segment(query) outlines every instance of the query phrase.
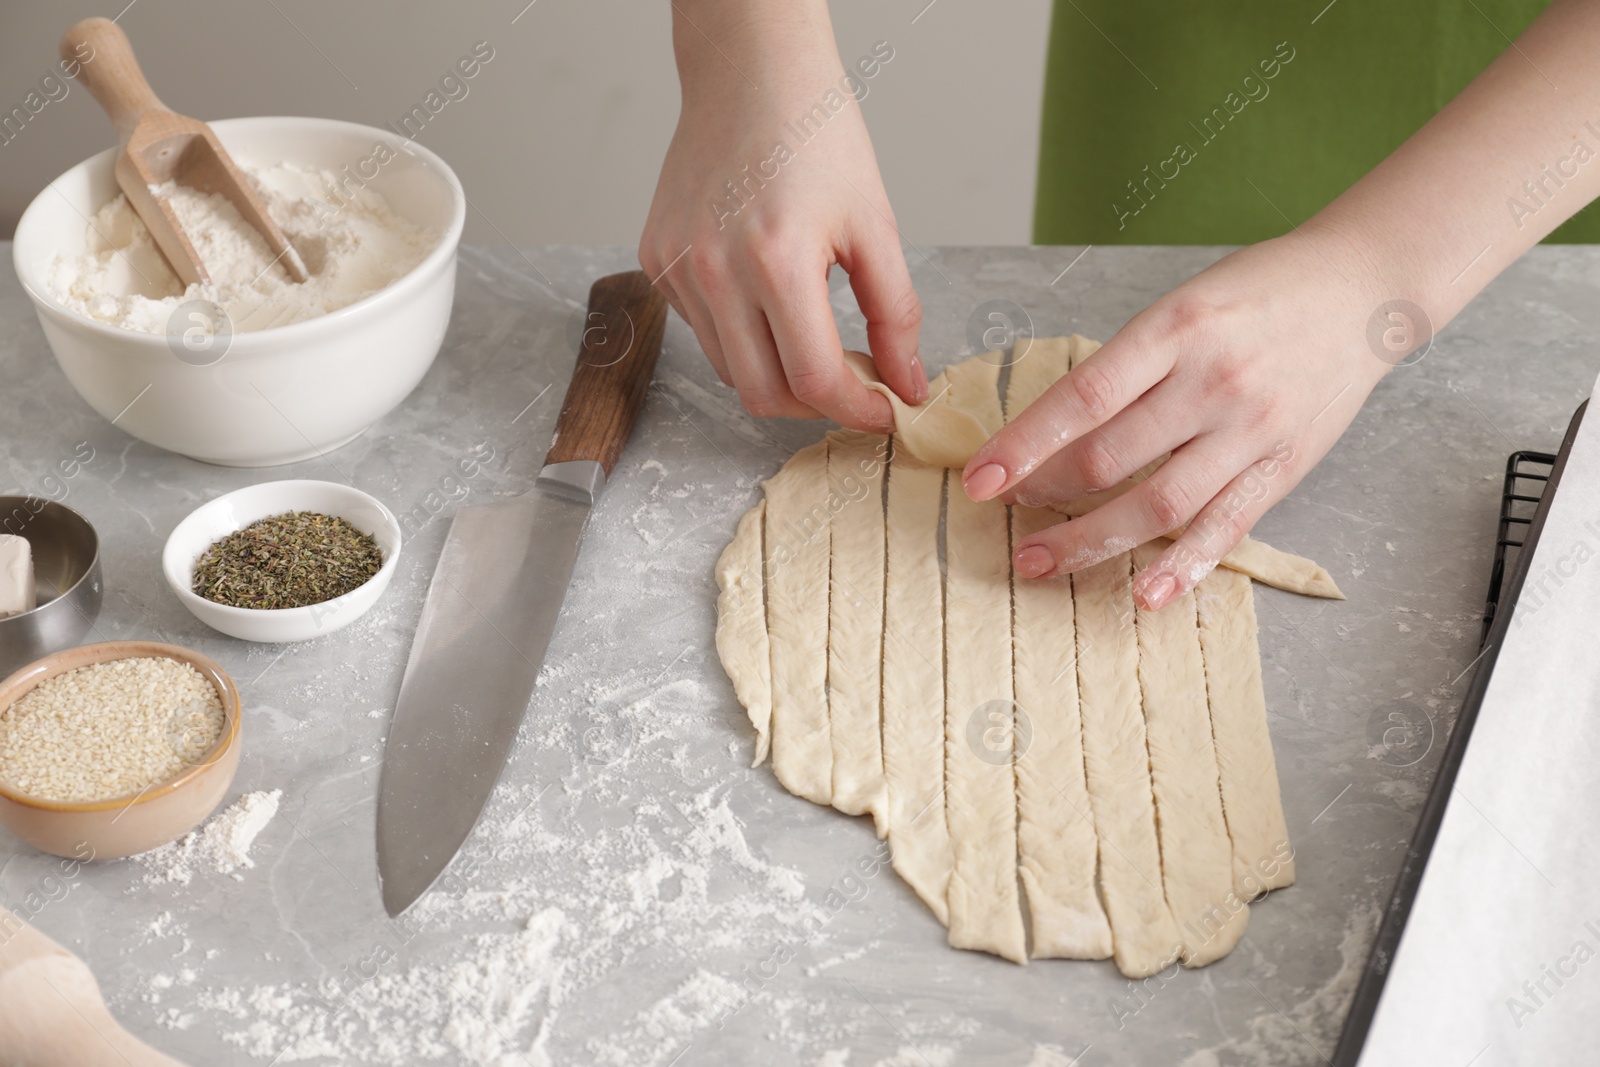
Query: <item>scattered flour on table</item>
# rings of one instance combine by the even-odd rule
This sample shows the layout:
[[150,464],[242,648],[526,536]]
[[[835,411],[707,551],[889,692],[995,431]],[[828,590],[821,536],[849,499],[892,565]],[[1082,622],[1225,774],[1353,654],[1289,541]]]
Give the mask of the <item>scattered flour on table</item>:
[[136,860],[151,870],[142,881],[148,886],[169,883],[188,884],[197,869],[206,868],[241,879],[236,870],[255,867],[249,852],[256,838],[277,814],[282,790],[245,794],[225,810],[178,840],[135,856]]
[[[340,184],[336,173],[286,162],[263,167],[244,166],[245,176],[307,266],[309,281],[297,285],[274,259],[264,239],[223,196],[168,183],[156,191],[167,198],[212,280],[185,288],[124,196],[120,195],[102,207],[88,225],[86,250],[78,254],[57,254],[42,270],[47,290],[70,309],[103,322],[140,332],[169,333],[173,312],[189,301],[207,300],[224,308],[234,332],[248,332],[296,323],[338,310],[386,287],[420,264],[442,237],[397,215],[382,196],[365,186],[353,192]],[[211,328],[202,316],[177,326]]]
[[[331,1057],[347,1064],[395,1064],[448,1059],[493,1067],[545,1067],[558,1061],[547,1047],[557,1020],[573,1015],[574,1030],[599,1036],[584,1040],[584,1062],[612,1067],[665,1064],[698,1034],[738,1009],[749,997],[737,974],[682,964],[694,949],[764,947],[815,911],[795,870],[765,864],[751,853],[725,798],[707,789],[678,810],[644,800],[625,822],[576,836],[544,825],[533,805],[491,826],[478,846],[488,853],[540,858],[526,876],[494,889],[463,888],[460,894],[432,893],[389,929],[391,949],[371,977],[331,977],[318,985],[290,984],[203,990],[197,1000],[230,1042],[260,1060],[289,1065]],[[660,973],[689,970],[631,1017],[596,1018],[584,1002],[586,989],[623,979],[641,958],[666,953]],[[453,932],[474,920],[502,927],[467,937],[446,963],[398,964],[404,942]],[[622,878],[601,877],[610,869],[628,869]],[[685,818],[702,831],[685,830]]]
[[806,969],[807,977],[814,977],[826,970],[856,960],[877,949],[880,944],[877,940],[873,940],[811,966]]
[[879,1060],[873,1067],[949,1067],[954,1061],[954,1050],[947,1046],[921,1044],[917,1046],[903,1046],[892,1056]]
[[[677,748],[662,743],[709,704],[702,684],[679,678],[643,697],[628,685],[580,684],[580,707],[606,709],[624,744],[595,749],[602,763],[577,762],[567,803],[541,806],[534,786],[510,787],[463,852],[464,872],[423,897],[409,913],[372,933],[375,947],[347,968],[332,960],[322,981],[197,988],[193,1005],[231,1043],[259,1062],[370,1064],[444,1062],[499,1067],[540,1067],[572,1061],[606,1067],[664,1067],[699,1036],[757,1009],[788,1037],[793,1020],[822,1010],[769,984],[752,994],[745,974],[781,940],[820,948],[829,914],[807,894],[800,872],[761,858],[749,846],[725,786],[710,784],[649,796],[637,790],[646,760],[676,773],[692,771]],[[626,981],[646,986],[636,1011],[616,1017],[601,1015],[592,992]],[[582,711],[574,723],[550,724],[533,745],[586,752]],[[482,879],[474,873],[492,858],[496,876]]]

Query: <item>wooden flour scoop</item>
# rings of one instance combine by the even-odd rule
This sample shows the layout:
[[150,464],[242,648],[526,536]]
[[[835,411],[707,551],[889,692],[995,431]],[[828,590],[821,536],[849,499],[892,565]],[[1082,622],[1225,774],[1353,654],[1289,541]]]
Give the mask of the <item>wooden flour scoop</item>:
[[124,1030],[109,1013],[93,976],[85,962],[5,909],[0,907],[0,1063],[30,1067],[185,1067],[182,1063],[152,1049]]
[[244,220],[262,235],[268,247],[295,282],[306,282],[307,274],[303,261],[267,212],[207,123],[174,113],[159,101],[140,70],[126,35],[113,21],[94,17],[74,24],[64,35],[60,47],[62,58],[81,63],[80,79],[112,119],[122,145],[114,166],[117,183],[184,284],[209,283],[210,277],[167,199],[152,190],[170,181],[210,194],[221,194],[235,206]]

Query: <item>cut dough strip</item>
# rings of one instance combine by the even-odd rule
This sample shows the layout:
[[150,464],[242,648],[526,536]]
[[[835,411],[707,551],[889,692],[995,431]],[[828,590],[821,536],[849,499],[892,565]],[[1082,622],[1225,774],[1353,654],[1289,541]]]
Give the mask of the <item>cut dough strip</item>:
[[[955,859],[948,891],[950,945],[986,951],[1025,964],[1026,945],[1017,887],[1017,821],[1013,748],[1014,729],[1011,642],[1011,570],[1007,510],[997,502],[974,503],[951,475],[946,499],[946,669],[945,718],[947,814]],[[986,425],[999,424],[998,367],[971,360],[947,371],[951,394],[970,398]]]
[[1163,891],[1161,861],[1143,715],[1141,711],[1130,559],[1124,554],[1072,574],[1071,580],[1076,608],[1076,648],[1084,737],[1086,781],[1099,840],[1101,890],[1113,932],[1114,956],[1121,973],[1133,978],[1146,977],[1168,967],[1180,955],[1179,933]]
[[830,432],[827,465],[829,511],[832,515],[827,670],[829,724],[832,750],[832,805],[850,815],[871,814],[880,837],[887,833],[887,803],[881,744],[883,605],[885,581],[885,519],[882,500],[884,471],[888,456],[888,437],[849,431]]
[[947,927],[949,923],[947,895],[953,859],[946,818],[945,789],[943,603],[938,534],[945,469],[923,463],[897,445],[888,470],[886,590],[884,607],[882,748],[888,795],[888,827],[893,867]]
[[[1321,598],[1342,600],[1346,598],[1328,571],[1311,560],[1278,549],[1247,536],[1221,561],[1222,566],[1281,590]],[[1163,549],[1171,542],[1164,537],[1157,542]]]
[[715,576],[719,587],[716,645],[720,658],[733,683],[736,694],[757,734],[753,766],[759,765],[768,755],[772,701],[771,668],[762,574],[764,517],[767,505],[763,499],[740,519],[735,536],[716,564]]
[[[1135,610],[1138,645],[1138,670],[1160,839],[1164,890],[1183,945],[1183,964],[1195,968],[1225,956],[1243,935],[1249,910],[1233,891],[1232,847],[1223,814],[1194,593],[1180,595],[1162,611]],[[1132,553],[1135,568],[1147,567],[1160,553],[1154,546],[1141,546]]]
[[793,794],[826,806],[832,799],[832,756],[826,683],[828,643],[830,523],[827,468],[827,438],[801,450],[766,485],[766,529],[767,623],[770,640],[772,696],[771,726],[773,770],[781,783]]
[[[1060,579],[1040,582],[1016,581],[1013,596],[1014,680],[1018,719],[1017,737],[1029,744],[1016,757],[1019,872],[1027,892],[1035,958],[1104,959],[1112,954],[1112,932],[1095,888],[1098,845],[1084,770],[1083,731],[1080,715],[1075,646],[1075,612],[1069,581]],[[1012,543],[1057,521],[1051,512],[1017,506],[1012,509]]]
[[[1025,887],[1032,929],[1032,954],[1036,958],[1104,959],[1112,954],[1112,933],[1096,888],[1098,845],[1085,778],[1075,645],[1075,615],[1070,581],[1013,581],[1014,694],[1019,711],[1018,738],[1029,743],[1016,757],[1019,872]],[[1066,372],[1070,361],[1071,339],[1053,338],[1034,342],[1013,360],[1005,405],[1007,419],[1014,418]],[[1019,506],[1011,509],[1013,551],[1019,539],[1060,521],[1053,512]]]
[[1083,338],[1074,336],[1070,338],[1033,338],[1021,353],[1013,357],[1005,404],[1005,418],[1008,423],[1034,402],[1053,384],[1068,372],[1073,350]]
[[1232,844],[1233,887],[1241,900],[1253,899],[1265,891],[1292,885],[1295,874],[1269,732],[1251,584],[1247,576],[1220,569],[1205,577],[1195,589],[1199,636],[1203,655],[1224,814]]

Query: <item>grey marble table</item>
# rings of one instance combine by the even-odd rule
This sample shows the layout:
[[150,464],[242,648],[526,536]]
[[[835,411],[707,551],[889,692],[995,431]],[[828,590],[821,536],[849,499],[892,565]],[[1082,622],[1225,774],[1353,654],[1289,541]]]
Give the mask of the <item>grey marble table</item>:
[[[130,439],[83,405],[56,367],[13,275],[0,280],[0,486],[66,500],[102,530],[107,595],[96,638],[154,637],[192,646],[218,659],[238,680],[246,706],[245,754],[234,792],[282,790],[281,811],[252,846],[254,866],[227,873],[183,857],[93,864],[63,883],[47,858],[0,834],[0,900],[15,905],[34,893],[36,924],[89,960],[115,1011],[136,1034],[191,1063],[745,1064],[1315,1064],[1330,1052],[1474,659],[1505,455],[1516,448],[1552,448],[1600,368],[1600,250],[1539,248],[1468,308],[1419,364],[1392,373],[1335,451],[1258,528],[1260,538],[1328,565],[1350,600],[1326,603],[1258,589],[1266,686],[1299,883],[1254,907],[1245,940],[1221,963],[1132,990],[1109,963],[1036,962],[1024,967],[946,947],[942,928],[885,866],[870,825],[792,798],[750,760],[752,736],[713,652],[714,560],[763,479],[822,426],[748,419],[675,319],[641,424],[598,513],[522,738],[483,825],[444,882],[402,923],[383,917],[373,858],[374,807],[383,736],[433,563],[455,506],[525,491],[541,460],[572,358],[570,322],[594,276],[634,265],[623,249],[463,250],[455,319],[437,364],[401,408],[327,459],[274,470],[227,470],[192,462]],[[244,485],[290,476],[352,482],[406,517],[410,532],[395,582],[376,610],[351,628],[308,644],[256,647],[205,630],[164,588],[157,560],[166,535],[199,502]],[[909,255],[925,303],[924,354],[933,369],[968,353],[967,320],[984,300],[1007,299],[1027,309],[1040,335],[1077,331],[1104,339],[1147,302],[1222,254],[1215,249],[1093,249],[1053,284],[1080,249],[964,248]],[[1422,741],[1402,754],[1374,743],[1394,714],[1422,728]],[[863,322],[844,286],[834,296],[846,342],[863,346]],[[57,467],[87,445],[94,457],[69,479]]]

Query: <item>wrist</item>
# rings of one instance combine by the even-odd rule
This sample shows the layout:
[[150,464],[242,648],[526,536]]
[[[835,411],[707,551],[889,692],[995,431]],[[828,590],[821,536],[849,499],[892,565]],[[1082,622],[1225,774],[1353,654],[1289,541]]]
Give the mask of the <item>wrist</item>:
[[1301,226],[1301,232],[1322,251],[1347,288],[1351,320],[1365,335],[1365,342],[1377,359],[1367,364],[1374,384],[1394,367],[1414,362],[1475,291],[1451,292],[1451,278],[1441,276],[1440,266],[1450,259],[1434,246],[1437,242],[1405,212],[1388,212],[1375,205],[1365,205],[1373,210],[1345,210],[1338,200]]
[[685,111],[711,108],[724,113],[730,106],[769,106],[816,81],[832,79],[840,67],[826,0],[790,0],[782,5],[756,7],[745,0],[675,0],[673,7],[673,41]]

